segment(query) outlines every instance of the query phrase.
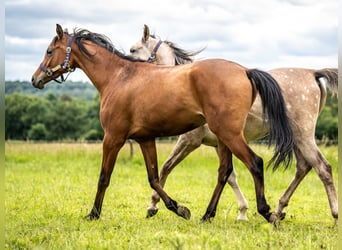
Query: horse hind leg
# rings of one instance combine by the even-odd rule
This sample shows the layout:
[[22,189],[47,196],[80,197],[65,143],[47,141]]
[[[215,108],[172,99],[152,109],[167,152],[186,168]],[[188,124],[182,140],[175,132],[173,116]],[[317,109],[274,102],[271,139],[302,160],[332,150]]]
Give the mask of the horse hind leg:
[[287,189],[284,193],[279,200],[278,206],[273,215],[272,213],[272,218],[276,220],[282,219],[282,214],[284,215],[283,209],[287,206],[291,197],[300,183],[311,169],[313,167],[324,185],[328,198],[332,216],[335,220],[335,223],[337,223],[338,217],[338,204],[336,190],[334,184],[332,175],[331,166],[325,158],[317,147],[315,143],[304,143],[298,146],[302,148],[295,150],[297,161],[297,166],[296,175]]
[[232,157],[232,153],[226,145],[224,145],[220,140],[218,143],[218,152],[220,164],[218,171],[218,176],[217,183],[212,196],[205,213],[201,220],[202,222],[206,221],[210,221],[211,218],[215,217],[216,213],[217,206],[224,187],[227,182],[233,171]]
[[247,167],[253,178],[255,187],[257,207],[258,212],[268,221],[270,222],[270,217],[271,215],[270,210],[270,206],[267,204],[264,192],[264,177],[263,160],[259,156],[255,154],[252,150],[247,144],[242,134],[225,140],[225,144],[229,147],[233,154],[241,160]]
[[337,193],[334,184],[331,165],[329,163],[325,158],[320,151],[316,145],[316,156],[317,156],[315,160],[318,160],[317,164],[312,166],[313,167],[318,175],[323,184],[325,188],[326,192],[328,198],[331,211],[331,213],[334,219],[336,224],[337,224],[338,220],[338,204]]
[[238,201],[239,209],[239,214],[237,218],[237,220],[248,220],[247,213],[248,207],[248,203],[238,184],[237,179],[237,177],[234,168],[233,169],[231,173],[228,178],[228,183],[231,187],[233,190],[236,197]]
[[[175,167],[187,156],[201,145],[203,134],[195,131],[190,131],[190,132],[180,135],[175,146],[173,150],[164,163],[160,171],[160,179],[159,181],[161,186],[164,187],[166,180],[168,176]],[[151,197],[151,200],[147,208],[147,213],[146,218],[151,217],[158,213],[158,208],[157,204],[160,200],[160,197],[156,191],[154,191]]]
[[[231,159],[232,171],[227,180],[228,183],[232,189],[238,201],[239,210],[239,214],[237,218],[237,220],[243,220],[247,221],[248,219],[247,214],[248,206],[248,202],[245,197],[238,184],[237,177],[236,173],[234,168],[232,159]],[[218,153],[217,146],[216,148],[216,152]]]
[[300,151],[296,148],[295,153],[297,162],[296,165],[296,171],[295,176],[286,190],[280,198],[278,202],[277,208],[275,209],[274,213],[272,213],[270,220],[276,223],[285,218],[286,212],[285,214],[284,208],[287,207],[292,196],[296,189],[307,174],[311,169],[311,166],[308,165]]

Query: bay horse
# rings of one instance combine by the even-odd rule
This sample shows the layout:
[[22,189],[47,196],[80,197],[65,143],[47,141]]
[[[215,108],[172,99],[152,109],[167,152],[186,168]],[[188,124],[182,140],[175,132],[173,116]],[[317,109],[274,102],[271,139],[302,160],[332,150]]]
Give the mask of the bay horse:
[[[300,68],[280,68],[268,71],[277,81],[281,88],[286,103],[288,107],[288,115],[295,138],[296,173],[291,183],[279,200],[274,216],[282,220],[285,216],[284,208],[288,205],[291,197],[300,183],[311,169],[315,169],[324,185],[328,198],[332,215],[336,223],[338,218],[338,202],[330,165],[318,148],[315,141],[315,130],[317,119],[325,104],[327,95],[326,84],[333,93],[337,93],[338,73],[336,68],[316,70]],[[136,58],[163,65],[174,65],[192,63],[195,55],[199,54],[202,50],[194,51],[187,51],[178,47],[175,43],[168,41],[163,41],[151,34],[148,26],[144,25],[143,37],[130,48],[131,55]],[[163,187],[168,176],[175,167],[188,155],[202,144],[217,148],[218,142],[216,135],[211,132],[207,123],[178,137],[177,143],[160,170],[160,183]],[[262,105],[258,95],[248,115],[244,133],[247,141],[259,139],[268,134],[268,128],[262,129]],[[226,181],[231,186],[238,201],[239,211],[238,220],[247,220],[248,203],[238,184],[234,168]],[[160,198],[154,191],[147,209],[147,217],[154,216],[158,211],[157,204]]]
[[183,218],[189,219],[191,215],[189,208],[180,205],[165,192],[159,181],[155,138],[163,136],[171,136],[181,134],[207,123],[210,129],[218,137],[219,173],[218,183],[225,183],[232,170],[231,159],[233,153],[245,164],[253,177],[256,196],[257,210],[267,221],[273,223],[271,213],[264,194],[263,160],[247,145],[243,133],[248,112],[259,91],[270,128],[270,141],[276,145],[272,161],[277,167],[283,162],[286,168],[292,160],[294,137],[286,113],[286,109],[280,88],[275,80],[266,72],[255,69],[248,69],[234,62],[219,59],[205,60],[178,66],[160,66],[136,60],[117,50],[106,36],[83,29],[74,29],[73,33],[64,32],[61,26],[56,24],[56,34],[47,48],[43,60],[32,76],[32,86],[42,90],[47,83],[62,76],[78,67],[84,72],[99,92],[101,105],[100,112],[101,124],[104,130],[102,163],[95,200],[91,212],[85,217],[91,221],[100,217],[105,192],[108,187],[118,153],[127,139],[134,139],[140,146],[144,159],[150,186],[155,190],[164,202],[167,208]]

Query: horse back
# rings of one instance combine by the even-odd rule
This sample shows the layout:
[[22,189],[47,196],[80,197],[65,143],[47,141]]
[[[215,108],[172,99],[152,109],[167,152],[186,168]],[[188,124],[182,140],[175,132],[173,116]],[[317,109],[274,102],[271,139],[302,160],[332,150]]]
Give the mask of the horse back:
[[[318,117],[320,111],[321,95],[322,94],[314,76],[314,70],[298,68],[281,68],[268,71],[277,81],[282,90],[282,93],[286,103],[288,116],[292,124],[301,124],[302,128],[299,136],[314,136],[313,133]],[[295,133],[298,129],[294,129]],[[311,134],[304,134],[309,133]]]

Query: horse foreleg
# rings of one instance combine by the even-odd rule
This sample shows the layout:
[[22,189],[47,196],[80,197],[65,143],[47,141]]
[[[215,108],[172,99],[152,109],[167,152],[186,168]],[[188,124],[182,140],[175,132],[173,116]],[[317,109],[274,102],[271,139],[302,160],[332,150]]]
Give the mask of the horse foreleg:
[[[202,140],[201,135],[197,136],[193,136],[194,134],[192,130],[190,132],[180,135],[175,146],[173,150],[164,163],[160,171],[160,177],[159,181],[161,186],[164,187],[167,177],[176,166],[178,164],[188,155],[197,148],[201,145]],[[158,208],[157,204],[160,200],[160,197],[155,190],[152,195],[150,203],[147,208],[147,213],[146,217],[148,218],[154,216],[158,212]]]
[[237,218],[237,220],[248,220],[247,213],[248,207],[248,203],[241,190],[237,182],[237,179],[236,174],[234,168],[233,169],[233,170],[229,176],[228,180],[228,184],[230,185],[233,190],[236,197],[238,201],[239,209],[239,214]]
[[113,171],[115,162],[119,151],[124,144],[125,141],[123,140],[120,142],[114,142],[109,138],[105,136],[103,143],[103,153],[102,166],[98,182],[98,187],[93,207],[89,215],[84,218],[91,220],[97,219],[100,217],[102,206],[103,201],[106,189],[109,186],[111,175]]
[[219,140],[218,147],[218,152],[220,163],[220,165],[218,171],[218,178],[216,186],[214,192],[207,208],[206,212],[202,218],[201,220],[202,222],[207,221],[214,217],[215,217],[218,202],[222,193],[224,187],[227,182],[228,178],[231,174],[233,170],[232,159],[232,154],[231,152],[226,145],[225,145],[220,141]]
[[157,161],[157,156],[156,149],[155,140],[148,140],[146,141],[138,141],[142,151],[144,158],[147,170],[148,175],[148,179],[151,187],[155,190],[164,202],[167,208],[175,213],[180,216],[186,219],[190,219],[191,215],[190,210],[184,206],[179,206],[175,200],[171,199],[163,189],[159,181]]

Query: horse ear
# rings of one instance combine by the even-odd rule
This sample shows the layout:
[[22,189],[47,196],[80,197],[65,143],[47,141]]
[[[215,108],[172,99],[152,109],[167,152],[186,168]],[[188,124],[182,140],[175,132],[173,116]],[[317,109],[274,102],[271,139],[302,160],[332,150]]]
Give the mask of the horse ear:
[[146,43],[149,38],[150,34],[149,28],[145,23],[144,26],[144,30],[142,40],[142,42]]
[[61,26],[62,25],[56,24],[56,31],[58,39],[61,39],[62,38],[64,33],[63,34],[63,30]]

